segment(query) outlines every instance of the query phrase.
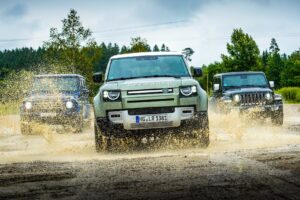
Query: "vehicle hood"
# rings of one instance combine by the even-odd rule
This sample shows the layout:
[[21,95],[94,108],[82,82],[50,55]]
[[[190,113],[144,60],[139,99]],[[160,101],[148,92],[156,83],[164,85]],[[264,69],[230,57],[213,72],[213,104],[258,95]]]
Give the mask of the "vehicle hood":
[[227,91],[223,92],[224,95],[229,96],[236,94],[252,93],[259,92],[265,93],[267,92],[271,92],[273,91],[269,88],[253,87],[249,87],[245,88],[238,88],[226,90]]
[[54,94],[50,94],[34,93],[35,94],[31,94],[25,98],[25,101],[49,101],[66,100],[75,99],[79,96],[75,93],[64,93]]
[[101,89],[110,90],[138,90],[149,89],[168,88],[174,88],[182,86],[193,85],[197,84],[198,82],[193,79],[189,77],[180,78],[166,77],[161,77],[157,78],[145,78],[133,79],[118,81],[107,82],[103,85]]

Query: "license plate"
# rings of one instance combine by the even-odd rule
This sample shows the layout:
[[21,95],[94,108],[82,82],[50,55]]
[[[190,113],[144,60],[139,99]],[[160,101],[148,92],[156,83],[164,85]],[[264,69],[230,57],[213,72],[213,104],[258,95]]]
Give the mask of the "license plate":
[[149,115],[145,116],[136,116],[136,122],[137,124],[141,123],[156,122],[163,122],[167,121],[167,116],[165,115]]
[[55,117],[56,115],[56,113],[41,113],[40,116],[43,117]]

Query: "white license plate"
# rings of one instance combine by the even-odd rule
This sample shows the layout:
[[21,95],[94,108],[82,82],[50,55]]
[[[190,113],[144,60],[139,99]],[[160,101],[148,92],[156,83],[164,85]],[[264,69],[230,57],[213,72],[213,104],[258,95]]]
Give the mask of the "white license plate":
[[40,116],[43,117],[54,117],[58,114],[56,113],[40,113]]
[[136,116],[136,122],[137,124],[141,123],[156,122],[163,122],[167,121],[167,116],[165,115],[148,115],[144,116]]

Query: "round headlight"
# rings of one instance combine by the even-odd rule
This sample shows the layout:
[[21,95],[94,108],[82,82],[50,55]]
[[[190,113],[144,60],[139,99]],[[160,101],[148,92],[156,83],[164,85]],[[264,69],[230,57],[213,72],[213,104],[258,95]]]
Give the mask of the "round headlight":
[[184,87],[180,88],[180,91],[182,95],[186,96],[190,96],[192,94],[197,92],[197,90],[196,86],[186,86],[188,87]]
[[241,101],[241,96],[238,94],[236,94],[233,96],[233,100],[238,103],[239,102]]
[[266,93],[265,96],[266,99],[268,100],[272,100],[272,94],[270,93]]
[[32,107],[32,103],[30,102],[25,102],[25,104],[24,105],[27,110],[31,109]]
[[66,108],[71,109],[73,106],[73,102],[69,101],[67,101],[66,104]]
[[108,91],[107,97],[111,100],[113,101],[118,99],[120,96],[120,92],[118,91]]

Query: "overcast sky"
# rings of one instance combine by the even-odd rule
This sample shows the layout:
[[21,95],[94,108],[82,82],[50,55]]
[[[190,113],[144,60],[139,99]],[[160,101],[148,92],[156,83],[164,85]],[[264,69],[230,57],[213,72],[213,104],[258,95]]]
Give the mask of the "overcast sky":
[[220,60],[221,53],[226,53],[226,43],[230,41],[230,36],[234,28],[241,28],[247,33],[251,35],[257,43],[261,51],[268,48],[272,37],[276,38],[282,53],[290,53],[300,48],[300,0],[218,0],[214,1],[200,0],[102,0],[95,1],[71,0],[53,0],[49,1],[33,0],[0,0],[0,50],[26,46],[35,48],[41,46],[43,42],[49,39],[49,28],[54,27],[60,28],[62,19],[66,17],[71,8],[77,10],[84,26],[89,28],[94,32],[93,36],[98,43],[105,42],[112,42],[120,45],[129,45],[131,37],[140,36],[147,39],[150,45],[165,43],[173,51],[180,51],[187,46],[194,49],[195,53],[192,58],[192,65],[199,66]]

